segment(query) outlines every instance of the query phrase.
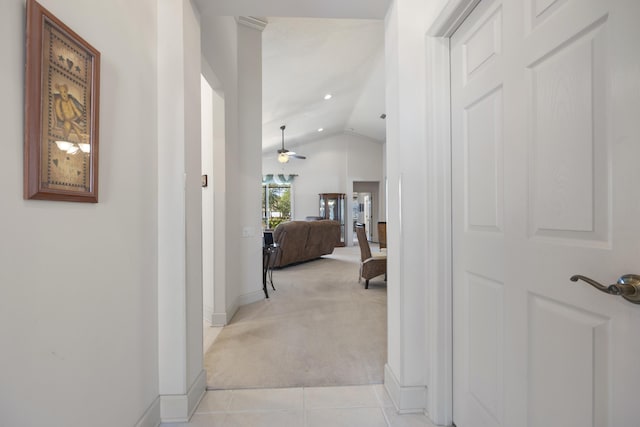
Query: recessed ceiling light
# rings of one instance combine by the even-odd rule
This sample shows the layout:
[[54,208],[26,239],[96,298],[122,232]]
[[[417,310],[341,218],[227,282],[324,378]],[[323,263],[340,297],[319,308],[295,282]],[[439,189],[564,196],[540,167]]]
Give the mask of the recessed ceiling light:
[[328,100],[332,98],[332,94],[329,93],[325,95],[324,98],[326,100]]
[[325,130],[322,128],[318,128],[317,132],[318,130],[318,132],[322,132]]

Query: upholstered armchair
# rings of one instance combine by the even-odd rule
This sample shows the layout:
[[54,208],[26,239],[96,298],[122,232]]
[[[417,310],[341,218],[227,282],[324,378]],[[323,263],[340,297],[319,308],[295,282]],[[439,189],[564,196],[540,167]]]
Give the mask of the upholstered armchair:
[[386,255],[380,255],[372,256],[369,244],[366,235],[364,225],[360,224],[356,224],[356,232],[361,254],[361,259],[359,275],[359,281],[365,278],[365,289],[368,289],[369,280],[380,275],[384,274],[386,281],[387,263]]

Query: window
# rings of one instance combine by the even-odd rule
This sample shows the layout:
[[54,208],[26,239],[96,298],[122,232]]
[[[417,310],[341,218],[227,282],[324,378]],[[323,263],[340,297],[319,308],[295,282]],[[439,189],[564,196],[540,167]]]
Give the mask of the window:
[[282,222],[290,221],[293,217],[292,192],[292,184],[294,179],[297,175],[270,174],[263,176],[262,185],[262,223],[263,229],[272,229]]
[[286,184],[264,183],[262,186],[262,216],[263,228],[270,229],[274,229],[280,222],[290,221],[292,217],[291,206],[291,184]]

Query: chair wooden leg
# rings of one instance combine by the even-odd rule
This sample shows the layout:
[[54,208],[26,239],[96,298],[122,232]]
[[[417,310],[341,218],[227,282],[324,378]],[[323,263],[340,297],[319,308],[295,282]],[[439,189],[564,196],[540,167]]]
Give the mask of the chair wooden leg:
[[366,279],[365,285],[365,289],[368,289],[369,283],[369,279]]

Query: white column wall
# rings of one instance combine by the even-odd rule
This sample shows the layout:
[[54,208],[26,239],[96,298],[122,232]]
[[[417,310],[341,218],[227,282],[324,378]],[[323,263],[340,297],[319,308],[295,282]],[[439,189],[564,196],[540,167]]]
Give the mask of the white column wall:
[[185,120],[185,160],[186,182],[186,265],[187,269],[186,280],[187,310],[187,378],[188,390],[198,381],[205,382],[203,366],[202,339],[203,335],[202,288],[202,226],[201,147],[201,124],[200,97],[201,63],[200,24],[198,12],[194,9],[191,0],[183,0],[185,61],[185,106],[184,110]]
[[401,411],[418,411],[426,409],[429,355],[427,351],[425,266],[426,262],[426,167],[425,118],[426,114],[425,95],[424,6],[422,0],[398,0],[393,3],[386,19],[387,93],[387,141],[388,217],[388,334],[389,340],[388,361],[385,373],[385,383],[395,403]]
[[186,275],[185,220],[184,119],[184,58],[182,8],[180,0],[161,2],[158,9],[158,107],[158,220],[159,322],[160,394],[184,394],[186,390],[186,296],[185,289]]
[[[399,98],[397,94],[399,83],[399,59],[396,52],[399,41],[399,30],[397,6],[393,1],[385,21],[385,35],[386,115],[386,134],[385,153],[387,204],[387,240],[388,248],[387,273],[388,285],[387,290],[388,308],[387,319],[388,327],[387,342],[388,348],[387,365],[396,370],[398,376],[401,372],[401,346],[402,340],[400,318],[401,300],[400,285],[390,286],[388,284],[398,283],[400,278],[399,251],[400,236],[399,221],[400,213],[398,207],[399,200],[398,187],[399,167],[397,157],[391,151],[397,147],[396,141],[398,132]],[[384,381],[389,384],[389,379]]]
[[202,286],[201,217],[202,211],[200,181],[200,31],[198,17],[189,0],[166,0],[158,3],[158,185],[158,264],[159,378],[162,420],[166,422],[187,420],[205,389],[205,376],[202,367]]
[[[451,421],[451,373],[450,348],[451,344],[450,273],[449,220],[448,216],[450,167],[447,161],[450,143],[448,130],[438,121],[447,121],[449,110],[446,100],[448,89],[448,76],[442,74],[443,64],[448,64],[448,40],[428,37],[427,33],[444,11],[457,8],[465,2],[458,0],[394,0],[386,20],[387,90],[387,175],[389,179],[388,228],[390,280],[401,277],[400,289],[389,288],[389,353],[385,384],[401,411],[425,410],[436,423],[447,426]],[[406,234],[418,230],[423,243]],[[408,267],[416,262],[424,264],[426,271]],[[402,155],[414,149],[415,159],[408,159]],[[427,395],[420,396],[421,380]],[[392,193],[401,185],[402,195]],[[416,229],[414,221],[422,221],[422,225]]]
[[236,204],[231,206],[234,214],[227,216],[229,234],[228,239],[233,240],[238,239],[240,243],[237,258],[241,264],[240,268],[232,272],[228,271],[228,275],[235,275],[238,279],[228,282],[240,287],[240,305],[263,298],[261,269],[262,261],[261,208],[261,158],[262,136],[262,30],[265,24],[252,18],[238,17],[238,145],[235,159],[226,159],[231,162],[236,175],[233,181],[234,191],[237,195]]

